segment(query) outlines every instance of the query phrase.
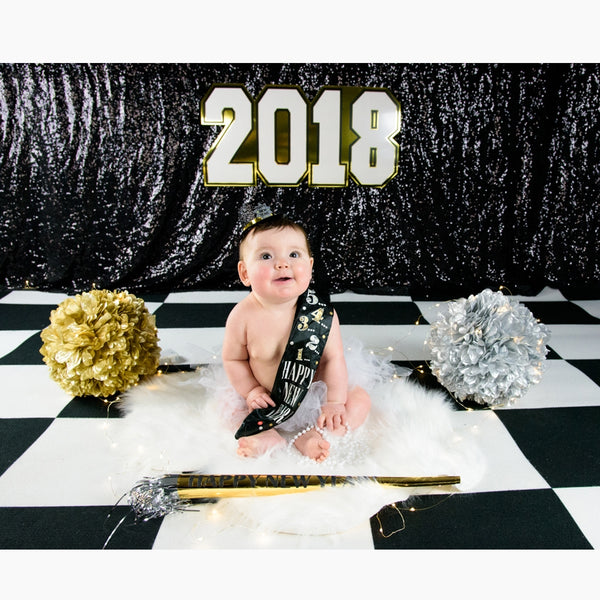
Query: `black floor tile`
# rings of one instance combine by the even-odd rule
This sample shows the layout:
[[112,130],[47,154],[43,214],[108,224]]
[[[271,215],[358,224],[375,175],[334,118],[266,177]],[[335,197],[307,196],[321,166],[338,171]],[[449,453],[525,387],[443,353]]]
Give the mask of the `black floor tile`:
[[0,304],[0,330],[30,330],[43,329],[50,325],[50,315],[52,310],[56,309],[57,305],[41,305],[33,304],[29,305],[9,304]]
[[163,364],[159,365],[159,370],[164,373],[185,372],[190,372],[200,368],[209,366],[208,362],[196,365],[186,364],[173,364],[175,365],[167,364]]
[[126,519],[117,529],[106,547],[108,549],[151,549],[162,522],[162,518],[152,519],[146,522],[133,523],[133,514],[129,507],[91,506],[70,506],[66,507],[0,507],[0,549],[70,549],[75,550],[102,549],[121,519],[127,515]]
[[159,293],[161,292],[140,293],[136,292],[133,294],[137,297],[142,299],[146,303],[162,303],[166,299],[170,292]]
[[39,332],[32,335],[13,350],[0,358],[0,365],[35,365],[44,364],[40,349],[43,344]]
[[[369,302],[336,302],[334,305],[342,324],[362,324],[377,325],[396,324],[400,325],[409,324],[415,324],[419,319],[419,324],[428,324],[415,303],[409,302]],[[158,308],[155,312],[157,328],[202,327],[223,327],[234,303],[200,304],[167,303]]]
[[546,359],[548,360],[552,360],[561,359],[561,357],[556,351],[551,348],[551,346],[547,346],[548,354],[547,352]]
[[0,475],[6,471],[45,431],[54,420],[51,418],[10,418],[8,419],[0,419]]
[[551,301],[543,302],[527,301],[522,303],[530,309],[535,318],[539,319],[545,324],[600,324],[600,319],[593,316],[579,306],[570,302],[560,301]]
[[394,365],[412,370],[413,372],[417,368],[425,365],[425,361],[421,361],[415,360],[416,361],[404,360],[391,360],[390,362]]
[[428,389],[436,390],[440,390],[448,393],[445,387],[441,385],[431,371],[429,363],[425,361],[416,361],[407,363],[399,361],[392,361],[393,364],[397,364],[401,366],[412,366],[413,371],[409,377],[409,379],[419,384]]
[[[591,545],[554,492],[549,489],[493,492],[474,494],[437,495],[412,497],[405,502],[396,504],[401,514],[392,507],[387,507],[370,519],[375,549],[574,549],[592,549]],[[410,507],[416,509],[412,513]]]
[[[415,368],[409,377],[410,380],[420,385],[429,390],[435,390],[444,392],[447,395],[448,399],[452,401],[454,409],[459,411],[464,410],[487,410],[490,408],[486,405],[480,404],[474,401],[462,401],[455,398],[436,378],[431,371],[429,364],[423,361]],[[391,361],[395,364],[401,364],[400,361]]]
[[600,486],[600,406],[562,408],[497,410],[496,414],[507,429],[521,450],[550,486],[557,487]]
[[572,301],[583,300],[595,300],[600,298],[600,286],[597,284],[592,284],[588,283],[587,285],[577,286],[561,286],[560,291],[565,298]]
[[591,379],[600,387],[600,360],[596,359],[569,359],[565,362],[567,362],[575,367],[582,372]]
[[63,409],[56,418],[118,418],[122,416],[117,409],[118,401],[118,393],[105,399],[92,396],[78,396],[73,398]]
[[411,302],[399,302],[391,301],[389,302],[335,302],[334,305],[341,323],[346,325],[357,324],[380,325],[415,325],[418,319],[419,324],[427,325],[428,323],[415,303]]
[[235,305],[231,303],[207,304],[191,304],[177,303],[169,304],[167,303],[158,308],[153,314],[156,316],[156,325],[159,330],[162,328],[185,328],[208,327],[224,327],[227,318],[230,312]]

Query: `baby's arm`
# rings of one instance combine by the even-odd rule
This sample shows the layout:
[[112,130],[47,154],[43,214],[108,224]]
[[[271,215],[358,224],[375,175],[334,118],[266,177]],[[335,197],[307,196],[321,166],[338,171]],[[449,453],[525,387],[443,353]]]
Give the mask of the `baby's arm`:
[[223,365],[230,382],[236,391],[244,398],[250,411],[259,408],[267,408],[267,406],[275,406],[274,402],[270,397],[268,390],[261,385],[254,376],[250,367],[246,343],[246,329],[243,308],[238,304],[230,314],[226,323],[222,354]]
[[346,410],[345,406],[348,392],[348,378],[338,317],[334,310],[334,315],[329,336],[321,360],[319,376],[327,385],[327,400],[317,421],[317,425],[332,430],[345,425]]

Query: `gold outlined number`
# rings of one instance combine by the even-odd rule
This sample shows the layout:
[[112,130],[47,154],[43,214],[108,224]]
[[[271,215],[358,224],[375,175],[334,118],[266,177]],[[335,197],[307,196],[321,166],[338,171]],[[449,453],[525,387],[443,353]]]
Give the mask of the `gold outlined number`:
[[299,319],[300,323],[296,326],[299,331],[304,331],[309,328],[308,327],[309,319],[305,316],[301,316]]
[[399,124],[394,114],[396,104],[387,94],[375,91],[365,91],[352,105],[352,129],[360,138],[351,146],[351,170],[354,177],[363,185],[383,185],[397,173],[398,153],[398,144],[393,140],[393,136],[397,133]]
[[225,126],[206,155],[203,166],[205,185],[222,185],[225,181],[229,185],[239,185],[250,186],[256,184],[256,171],[253,163],[233,163],[233,158],[241,145],[252,131],[254,119],[252,101],[242,86],[228,86],[224,87],[214,87],[202,102],[201,121],[203,125]]
[[[253,101],[242,85],[214,85],[201,102],[201,125],[224,127],[207,153],[203,165],[205,186],[254,186],[258,176],[269,186],[298,186],[308,176],[308,186],[340,187],[348,185],[349,174],[359,185],[383,187],[397,174],[399,146],[393,137],[400,132],[400,104],[387,89],[343,88],[352,91],[351,101],[343,102],[342,89],[324,88],[310,105],[298,86],[266,86],[257,99]],[[251,140],[242,157],[235,155]],[[281,161],[283,147],[287,160]],[[279,118],[283,112],[287,119]],[[253,149],[249,155],[248,147]]]
[[323,319],[324,309],[320,308],[310,313],[313,318],[313,320],[317,322],[318,323]]
[[[300,323],[298,323],[297,328],[300,331],[305,331],[308,327],[311,320],[306,316],[300,316],[299,319]],[[324,313],[324,308],[320,308],[311,312],[312,320],[318,323],[322,321]]]

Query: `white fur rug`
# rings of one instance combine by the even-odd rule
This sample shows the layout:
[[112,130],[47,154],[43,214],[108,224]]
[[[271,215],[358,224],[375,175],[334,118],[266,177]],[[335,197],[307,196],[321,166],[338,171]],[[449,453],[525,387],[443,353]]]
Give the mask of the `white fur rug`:
[[[371,387],[372,409],[366,423],[358,430],[340,439],[331,439],[330,456],[320,465],[304,457],[294,448],[277,449],[268,455],[253,459],[239,457],[236,453],[237,444],[232,431],[225,426],[219,410],[218,395],[227,384],[222,367],[210,367],[195,371],[156,376],[127,392],[118,405],[124,416],[114,434],[127,463],[126,470],[132,478],[159,477],[165,474],[193,471],[211,474],[306,474],[372,476],[423,476],[458,475],[462,478],[458,490],[466,491],[480,480],[485,468],[482,455],[474,441],[455,431],[452,422],[453,405],[442,392],[427,390],[403,378],[389,380]],[[371,481],[356,485],[326,487],[293,495],[219,500],[219,510],[232,525],[239,524],[261,530],[301,534],[328,534],[342,532],[362,523],[386,505],[404,500],[413,494],[431,491],[426,488],[388,488]]]

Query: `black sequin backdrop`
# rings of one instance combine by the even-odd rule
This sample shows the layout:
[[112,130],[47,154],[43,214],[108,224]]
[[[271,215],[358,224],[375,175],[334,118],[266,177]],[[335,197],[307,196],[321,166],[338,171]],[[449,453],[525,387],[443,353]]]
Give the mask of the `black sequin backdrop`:
[[[93,286],[126,289],[135,293],[174,290],[238,288],[236,261],[239,207],[260,200],[302,222],[309,230],[318,259],[318,276],[333,292],[346,290],[450,298],[504,285],[514,293],[536,293],[546,284],[580,296],[600,294],[600,267],[598,250],[600,175],[600,69],[599,65],[533,64],[255,64],[131,64],[4,64],[0,66],[0,285],[8,290],[30,286],[45,290],[82,291]],[[383,188],[361,187],[351,181],[346,188],[278,187],[204,187],[201,161],[221,129],[200,125],[200,103],[212,83],[240,83],[255,99],[265,84],[299,85],[310,101],[324,85],[388,88],[401,103],[402,127],[396,139],[400,147],[398,174]]]

